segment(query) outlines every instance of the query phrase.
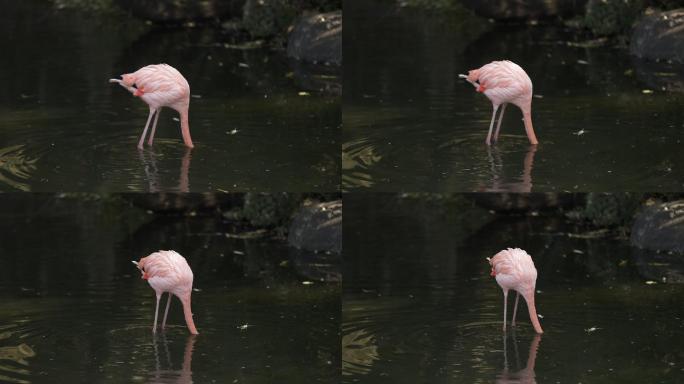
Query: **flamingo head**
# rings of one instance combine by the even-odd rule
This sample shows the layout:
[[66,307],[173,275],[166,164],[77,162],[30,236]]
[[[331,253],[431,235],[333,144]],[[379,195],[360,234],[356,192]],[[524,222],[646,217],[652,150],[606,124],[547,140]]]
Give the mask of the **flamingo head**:
[[132,74],[124,74],[120,77],[122,77],[122,80],[123,84],[129,87],[131,87],[135,85],[136,80],[134,75]]
[[489,263],[491,267],[490,276],[496,276],[496,272],[493,264],[491,258],[487,257],[486,259]]
[[148,274],[145,270],[144,262],[144,258],[139,261],[141,262],[132,261],[132,263],[136,265],[136,266],[140,271],[142,275],[141,278],[146,280],[149,279],[150,276]]

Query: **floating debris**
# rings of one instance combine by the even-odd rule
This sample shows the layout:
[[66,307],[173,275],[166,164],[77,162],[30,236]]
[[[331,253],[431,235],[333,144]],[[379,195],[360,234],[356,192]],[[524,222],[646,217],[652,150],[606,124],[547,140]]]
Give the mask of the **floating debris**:
[[584,255],[584,252],[578,249],[573,249],[572,252],[578,254],[582,255],[583,253]]
[[302,91],[298,92],[298,95],[301,96],[309,96],[310,94],[310,93],[305,91]]
[[238,67],[245,68],[249,68],[249,65],[245,63],[240,62],[239,64],[238,62]]
[[588,61],[582,60],[577,60],[577,63],[583,65],[588,65],[589,63]]
[[198,94],[192,94],[191,96],[192,98],[196,98],[198,99],[202,98],[202,96]]
[[234,135],[239,132],[238,131],[237,129],[236,129],[234,129],[230,131],[225,132],[227,133],[225,134]]
[[643,91],[642,89],[642,94],[652,94],[653,92],[653,90],[648,89],[644,89]]
[[572,133],[575,135],[580,136],[586,133],[586,132],[588,132],[583,129],[578,130],[580,131],[574,132]]
[[245,325],[241,325],[236,328],[240,330],[245,330],[251,327],[254,327],[254,325],[248,324],[243,324]]
[[315,283],[311,281],[303,281],[302,284],[305,285],[312,285]]
[[647,285],[653,285],[658,283],[655,281],[649,280],[644,283]]
[[596,327],[593,327],[585,329],[585,332],[590,333],[594,332],[602,328]]

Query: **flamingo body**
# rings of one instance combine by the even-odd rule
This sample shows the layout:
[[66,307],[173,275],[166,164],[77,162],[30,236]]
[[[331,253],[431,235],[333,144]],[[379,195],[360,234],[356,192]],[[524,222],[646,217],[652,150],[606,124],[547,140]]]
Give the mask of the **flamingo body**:
[[156,332],[156,328],[160,297],[163,293],[168,292],[169,296],[162,325],[164,329],[172,294],[178,297],[181,301],[187,326],[191,334],[198,334],[197,330],[194,323],[191,310],[191,298],[193,279],[193,273],[184,257],[172,250],[166,251],[161,250],[142,258],[138,262],[134,262],[141,271],[143,279],[147,280],[151,287],[155,290],[157,301],[155,313],[155,320],[152,332]]
[[179,71],[167,64],[146,65],[133,73],[123,74],[121,79],[110,79],[110,82],[118,83],[129,91],[135,96],[141,98],[150,107],[150,114],[137,148],[142,147],[151,119],[156,114],[151,133],[147,145],[152,145],[158,119],[162,107],[169,107],[179,112],[181,120],[181,131],[185,145],[191,148],[194,147],[190,134],[188,118],[190,95],[190,88],[188,82]]
[[533,90],[532,82],[526,72],[519,65],[507,60],[503,61],[494,61],[479,68],[469,71],[467,75],[459,75],[474,86],[477,91],[487,96],[492,103],[494,109],[486,142],[487,146],[491,144],[493,126],[498,108],[502,107],[496,131],[494,135],[494,141],[497,141],[506,105],[510,103],[520,108],[523,113],[523,119],[529,142],[534,145],[538,144],[534,131],[531,118],[531,105]]
[[504,316],[503,329],[506,330],[506,319],[507,299],[508,291],[513,290],[517,292],[515,307],[511,326],[515,326],[515,320],[519,296],[522,295],[527,304],[531,322],[536,332],[540,334],[543,332],[537,316],[534,298],[537,275],[537,271],[530,255],[524,250],[517,248],[509,248],[499,252],[495,256],[488,260],[492,268],[491,275],[494,276],[498,284],[502,288],[504,295]]

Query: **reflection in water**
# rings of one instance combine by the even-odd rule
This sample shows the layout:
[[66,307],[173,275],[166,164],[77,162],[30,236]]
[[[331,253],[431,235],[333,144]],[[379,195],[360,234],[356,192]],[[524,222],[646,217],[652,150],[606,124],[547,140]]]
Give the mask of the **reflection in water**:
[[[31,347],[23,343],[21,345],[15,346],[0,347],[0,374],[0,381],[4,382],[19,383],[29,383],[29,381],[8,375],[13,375],[28,376],[31,372],[26,368],[29,364],[26,358],[37,356],[35,352]],[[9,365],[1,362],[5,361],[11,362]],[[23,366],[24,367],[17,367],[16,364]]]
[[379,359],[378,349],[373,335],[368,333],[366,330],[360,329],[343,334],[342,339],[342,352],[343,356],[342,371],[342,375],[363,374],[370,372],[373,362]]
[[524,158],[522,172],[520,176],[520,181],[516,181],[508,180],[503,172],[504,166],[500,150],[498,146],[487,146],[487,151],[491,174],[490,186],[483,189],[483,191],[492,192],[532,192],[532,177],[531,173],[533,167],[534,157],[537,150],[537,145],[530,145],[528,148]]
[[[532,384],[536,383],[535,374],[534,370],[538,347],[541,339],[541,335],[537,334],[534,335],[531,343],[527,362],[525,367],[519,371],[511,372],[509,369],[509,364],[507,356],[507,335],[504,333],[503,340],[504,368],[498,376],[497,375],[496,383],[506,384],[515,383]],[[513,345],[515,357],[516,367],[520,367],[516,336],[515,332],[511,332],[511,336],[514,344]]]
[[[158,335],[153,333],[153,345],[155,357],[155,369],[150,374],[149,383],[167,383],[188,384],[193,383],[192,376],[191,364],[194,347],[197,337],[191,334],[187,338],[183,356],[183,362],[180,370],[174,370],[170,353],[169,352],[168,343],[165,332]],[[160,355],[161,354],[165,357],[165,364],[162,365]],[[163,349],[162,353],[160,353],[159,349]]]
[[[0,184],[5,184],[15,189],[26,192],[30,191],[29,185],[13,178],[18,178],[24,180],[29,179],[36,168],[35,162],[38,160],[29,158],[24,154],[24,145],[20,144],[0,149]],[[9,174],[6,177],[5,173]]]
[[154,192],[174,191],[179,192],[189,192],[189,170],[191,162],[191,148],[185,147],[181,162],[179,171],[178,184],[177,188],[166,188],[160,179],[160,172],[157,163],[157,159],[163,155],[151,149],[147,150],[139,150],[138,152],[141,164],[142,164],[146,180],[148,184],[148,192]]

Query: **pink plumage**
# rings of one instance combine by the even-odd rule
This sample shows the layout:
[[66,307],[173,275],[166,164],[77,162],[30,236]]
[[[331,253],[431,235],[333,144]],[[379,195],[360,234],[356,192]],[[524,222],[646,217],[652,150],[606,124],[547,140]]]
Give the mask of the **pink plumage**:
[[491,276],[495,276],[498,285],[502,288],[504,295],[504,315],[503,330],[506,330],[507,297],[509,289],[517,292],[512,322],[511,325],[515,327],[515,321],[517,310],[519,296],[522,295],[527,304],[531,322],[536,332],[541,334],[543,332],[537,316],[534,297],[537,275],[537,271],[530,255],[524,250],[517,248],[509,248],[499,252],[495,256],[488,260],[491,266]]
[[178,70],[167,64],[147,65],[132,73],[122,75],[122,79],[110,79],[110,82],[118,83],[129,91],[135,96],[139,97],[149,105],[150,111],[145,128],[138,144],[138,148],[142,149],[143,144],[151,119],[155,117],[148,143],[148,145],[152,145],[158,119],[162,107],[169,107],[179,112],[180,116],[182,137],[186,146],[191,148],[194,146],[190,135],[188,116],[190,97],[190,88],[187,81]]
[[193,279],[193,274],[185,258],[173,250],[165,251],[161,250],[142,258],[138,262],[134,262],[142,274],[142,278],[146,280],[155,291],[156,295],[156,305],[153,332],[156,332],[156,327],[158,318],[159,302],[162,294],[168,291],[169,295],[161,329],[164,329],[168,313],[172,294],[178,297],[182,302],[185,320],[190,333],[194,334],[198,334],[197,330],[194,323],[191,308],[191,298]]
[[497,141],[506,105],[511,103],[519,107],[523,114],[523,119],[529,142],[534,145],[538,144],[533,128],[531,116],[531,105],[533,90],[532,82],[526,72],[518,65],[510,61],[494,61],[478,69],[470,70],[467,75],[459,75],[474,86],[478,92],[485,94],[493,104],[493,113],[486,141],[487,146],[491,144],[492,131],[497,111],[501,105],[501,111],[493,142]]

